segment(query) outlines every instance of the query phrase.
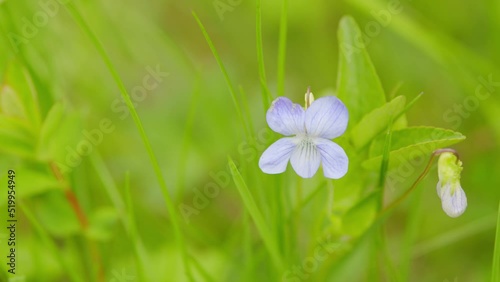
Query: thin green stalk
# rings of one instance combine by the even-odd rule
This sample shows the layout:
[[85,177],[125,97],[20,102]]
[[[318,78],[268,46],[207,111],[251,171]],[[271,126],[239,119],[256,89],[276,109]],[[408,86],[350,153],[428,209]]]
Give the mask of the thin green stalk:
[[130,189],[129,174],[127,171],[126,178],[125,197],[127,208],[109,170],[106,166],[98,151],[89,156],[92,166],[103,184],[105,190],[110,198],[113,205],[120,215],[120,218],[125,229],[129,235],[134,247],[134,253],[138,266],[139,274],[142,279],[140,281],[149,281],[145,274],[145,268],[148,264],[146,258],[146,253],[143,242],[138,235],[137,229],[133,215],[133,207],[130,194]]
[[164,179],[159,165],[149,140],[146,134],[141,121],[133,105],[126,88],[117,71],[112,63],[103,46],[73,3],[70,2],[65,5],[69,12],[80,27],[87,35],[94,45],[113,78],[119,89],[122,97],[134,121],[149,157],[152,166],[158,182],[161,188],[168,212],[170,216],[176,239],[177,242],[181,250],[181,255],[184,269],[190,281],[193,281],[189,264],[187,250],[180,226],[180,218],[169,193],[169,191]]
[[286,52],[287,30],[287,20],[288,4],[288,0],[283,0],[280,25],[279,38],[278,56],[278,60],[277,89],[277,96],[284,96],[284,86],[285,68]]
[[195,257],[191,256],[190,257],[190,258],[194,266],[198,271],[204,279],[205,281],[210,282],[215,282],[216,280],[212,277],[210,275],[196,259]]
[[[388,169],[390,158],[390,153],[392,138],[392,133],[393,117],[391,116],[388,127],[384,144],[383,153],[382,164],[381,164],[379,181],[378,185],[379,189],[378,196],[379,197],[377,210],[380,211],[383,207],[384,203],[385,189],[386,177]],[[378,234],[377,238],[378,246],[383,252],[376,252],[379,256],[383,256],[381,260],[379,260],[380,264],[380,267],[384,267],[388,270],[388,274],[391,282],[397,279],[395,268],[391,258],[388,252],[387,239],[385,233],[384,225],[380,225]]]
[[[95,172],[101,181],[103,185],[104,189],[107,193],[114,207],[118,211],[122,218],[125,211],[125,206],[124,202],[109,170],[104,162],[100,154],[97,150],[94,153],[89,155],[89,159],[91,164],[94,168]],[[127,227],[125,221],[124,222],[124,226]]]
[[496,282],[500,281],[500,201],[499,204],[498,213],[497,217],[496,230],[495,244],[493,256],[492,273],[492,282]]
[[71,267],[66,259],[64,258],[54,242],[51,240],[50,236],[38,221],[27,205],[26,206],[22,200],[19,204],[22,211],[30,223],[35,229],[35,230],[51,253],[54,254],[59,263],[65,271],[65,272],[69,277],[71,281],[79,282],[83,282],[83,276],[76,273]]
[[262,239],[268,251],[271,256],[272,262],[275,266],[278,271],[282,272],[284,269],[284,265],[283,260],[280,254],[279,248],[277,243],[274,239],[270,230],[252,195],[240,173],[233,161],[229,156],[228,158],[228,162],[231,173],[237,189],[244,203],[246,208],[251,216]]
[[320,192],[324,190],[324,187],[327,182],[326,181],[322,181],[313,191],[314,192],[309,193],[305,199],[301,201],[298,202],[296,207],[289,213],[288,217],[288,221],[290,221],[299,216],[301,211],[303,208],[305,206]]
[[183,200],[186,189],[185,185],[186,181],[185,182],[186,177],[185,172],[187,171],[186,167],[188,158],[189,151],[191,144],[191,136],[194,123],[198,106],[199,99],[201,92],[201,77],[197,74],[194,90],[191,99],[186,123],[184,127],[184,131],[182,140],[182,145],[179,158],[177,178],[177,190],[179,195],[178,198]]
[[136,262],[139,275],[142,281],[150,281],[146,275],[146,268],[148,264],[146,253],[143,243],[139,236],[135,219],[133,203],[131,194],[130,183],[130,172],[127,171],[125,178],[125,191],[126,199],[128,214],[128,221],[127,228],[129,235],[134,247],[134,255]]
[[244,121],[241,109],[237,99],[236,91],[231,81],[224,65],[210,37],[201,21],[195,12],[193,10],[192,14],[199,26],[216,60],[225,79],[232,99],[239,119],[243,126],[246,137],[249,138],[250,134],[247,126]]
[[251,276],[253,272],[253,266],[252,259],[254,254],[252,245],[251,222],[251,218],[249,213],[247,209],[244,209],[243,214],[243,237],[245,256],[245,277],[251,277]]
[[405,225],[401,248],[401,255],[398,266],[399,270],[399,281],[408,281],[410,277],[409,275],[412,263],[412,253],[419,230],[421,223],[420,215],[421,213],[420,203],[422,198],[423,189],[415,191],[416,194],[411,200],[408,216],[406,220],[406,225]]
[[282,257],[284,254],[286,243],[285,237],[286,231],[285,233],[284,206],[284,200],[283,193],[285,189],[283,189],[283,175],[277,176],[278,184],[269,188],[274,192],[275,210],[275,218],[276,238],[276,242],[278,242],[279,250]]
[[263,103],[264,111],[265,113],[269,107],[272,100],[272,96],[267,85],[267,81],[265,71],[264,55],[263,51],[262,32],[262,19],[261,0],[256,0],[256,44],[259,73],[262,99]]
[[423,179],[426,176],[432,165],[434,158],[444,152],[450,152],[456,154],[456,151],[451,149],[439,149],[435,151],[434,151],[429,160],[427,165],[424,170],[419,176],[408,190],[402,195],[387,206],[381,211],[379,213],[378,218],[382,217],[389,212],[407,198],[411,193],[411,192],[415,190],[418,185]]

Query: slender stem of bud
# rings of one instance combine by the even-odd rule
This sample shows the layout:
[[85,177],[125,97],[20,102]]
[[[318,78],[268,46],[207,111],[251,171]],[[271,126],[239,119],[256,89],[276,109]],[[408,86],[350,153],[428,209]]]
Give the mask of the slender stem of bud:
[[454,150],[449,148],[443,148],[445,149],[440,149],[436,150],[432,153],[427,165],[426,166],[424,170],[406,192],[387,206],[379,213],[378,217],[380,217],[384,215],[390,211],[398,205],[408,197],[411,193],[423,179],[426,176],[430,169],[432,164],[435,157],[445,152],[452,153],[457,157],[457,162],[459,161],[459,157],[458,152]]

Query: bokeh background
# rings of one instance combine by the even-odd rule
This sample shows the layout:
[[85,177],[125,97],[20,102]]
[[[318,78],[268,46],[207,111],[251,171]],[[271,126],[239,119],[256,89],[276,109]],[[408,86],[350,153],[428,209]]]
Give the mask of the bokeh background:
[[[61,192],[62,185],[50,170],[50,163],[38,154],[40,145],[28,145],[26,152],[5,141],[0,149],[1,182],[6,182],[5,170],[15,168],[23,209],[18,202],[18,278],[35,281],[141,281],[134,249],[138,248],[147,260],[146,272],[152,281],[185,281],[179,257],[180,252],[158,182],[133,120],[122,101],[118,87],[91,40],[82,30],[63,4],[54,0],[30,1],[0,0],[0,66],[2,114],[25,115],[10,90],[26,91],[25,98],[37,104],[41,123],[55,104],[60,105],[61,121],[55,126],[59,140],[45,139],[48,152],[57,151],[63,161],[85,136],[83,132],[93,132],[105,118],[112,128],[82,161],[64,173],[64,179],[74,192],[90,222],[90,230],[83,232]],[[386,223],[387,249],[396,269],[406,268],[402,281],[487,281],[491,275],[499,191],[500,85],[500,2],[491,0],[471,3],[467,1],[302,1],[288,0],[284,95],[301,104],[307,86],[311,86],[316,97],[335,92],[339,58],[338,25],[342,16],[349,14],[356,20],[364,33],[366,46],[387,96],[404,95],[410,100],[420,93],[425,93],[407,113],[408,124],[443,127],[462,132],[468,139],[453,147],[460,153],[464,166],[462,183],[470,205],[463,216],[452,220],[442,212],[435,190],[437,175],[434,169],[415,192]],[[223,75],[192,13],[196,12],[211,37],[231,80],[245,101],[256,133],[267,128],[262,100],[256,45],[256,1],[129,1],[74,1],[73,2],[106,51],[132,97],[177,210],[184,204],[192,205],[197,192],[220,175],[221,193],[187,220],[181,215],[180,225],[189,252],[201,266],[195,269],[195,281],[249,281],[282,279],[267,270],[268,257],[256,231],[246,223],[249,219],[233,182],[228,179],[227,156],[232,156],[238,164],[257,168],[258,157],[273,137],[258,141],[259,147],[251,147],[245,137]],[[278,95],[278,56],[283,1],[262,1],[262,39],[268,87],[274,98]],[[356,257],[345,263],[322,269],[322,273],[336,273],[307,277],[311,281],[388,281],[382,266]],[[304,250],[314,248],[315,237],[306,235],[311,222],[320,218],[327,207],[319,199],[311,203],[319,208],[304,209],[297,239]],[[124,225],[132,209],[140,240],[134,240]],[[474,99],[478,85],[483,85],[488,80],[491,94],[486,99]],[[161,73],[145,93],[137,90],[154,71]],[[407,181],[388,193],[403,192],[422,170],[416,169]],[[2,136],[6,141],[15,128],[2,119]],[[302,191],[307,195],[320,180],[320,174],[313,182],[304,181]],[[6,231],[3,227],[0,238],[3,261],[7,252]],[[252,261],[245,259],[247,235],[251,237]],[[307,252],[299,253],[290,260],[300,263]],[[264,182],[257,189],[272,189],[274,182]],[[296,179],[292,172],[287,172],[287,179]],[[61,265],[61,258],[69,264],[69,269]],[[0,217],[4,223],[5,201]],[[259,199],[259,204],[266,207],[266,199]],[[389,12],[390,7],[397,7],[398,13]]]

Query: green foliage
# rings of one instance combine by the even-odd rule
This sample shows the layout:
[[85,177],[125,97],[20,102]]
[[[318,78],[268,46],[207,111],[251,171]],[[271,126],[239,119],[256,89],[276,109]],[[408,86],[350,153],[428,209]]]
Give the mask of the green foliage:
[[[393,131],[392,136],[392,142],[390,150],[390,158],[389,167],[393,168],[405,163],[409,163],[412,159],[426,160],[429,155],[435,150],[439,148],[443,148],[458,143],[466,138],[461,133],[445,129],[430,127],[412,127]],[[377,170],[382,159],[383,148],[385,140],[383,136],[378,136],[373,142],[370,148],[370,158],[363,163],[364,167],[371,170]]]
[[388,126],[389,122],[402,114],[405,107],[406,98],[403,96],[398,96],[389,102],[365,115],[360,121],[351,131],[351,139],[355,148],[362,148],[368,144]]
[[386,98],[378,76],[364,45],[360,46],[359,40],[362,36],[361,31],[353,18],[349,16],[341,18],[338,32],[339,46],[339,62],[337,86],[338,97],[344,102],[349,110],[349,123],[351,126],[356,124],[361,120],[364,115],[385,104]]
[[[7,184],[6,169],[18,172],[16,198],[18,206],[19,269],[28,281],[118,281],[125,272],[138,281],[406,281],[487,280],[490,274],[492,243],[495,239],[491,280],[498,281],[499,241],[498,205],[500,178],[490,172],[498,171],[499,102],[498,91],[497,49],[500,31],[497,10],[484,3],[448,12],[451,2],[400,2],[400,12],[391,12],[396,2],[350,0],[342,3],[326,2],[315,5],[298,1],[216,1],[226,14],[221,22],[210,1],[187,4],[173,1],[154,1],[146,5],[138,1],[100,2],[49,1],[49,11],[42,2],[0,1],[0,135],[0,181]],[[340,180],[324,179],[321,169],[312,179],[298,179],[290,165],[282,175],[264,175],[258,166],[259,157],[268,145],[280,138],[265,125],[265,114],[273,97],[284,95],[301,104],[306,86],[311,86],[315,94],[336,95],[346,104],[350,117],[347,132],[335,140],[349,156],[349,172]],[[464,166],[461,183],[469,198],[469,208],[461,218],[452,220],[443,215],[435,189],[437,179],[431,162],[428,178],[419,177],[420,169],[434,150],[463,142],[467,134],[468,140],[458,146]],[[57,165],[66,163],[69,151],[78,151],[78,145],[89,141],[85,133],[106,117],[116,129],[93,146],[89,156],[78,153],[82,160],[62,174]],[[158,83],[143,71],[157,66],[170,72],[172,78]],[[406,173],[392,190],[386,188],[391,171]],[[11,34],[23,35],[27,40],[19,46],[12,46]],[[0,281],[8,280],[7,266],[2,263]],[[48,10],[47,25],[34,23]],[[490,98],[478,99],[477,87],[490,94]],[[475,31],[478,27],[492,31],[489,38]],[[189,222],[185,220],[181,205],[189,208]],[[404,192],[409,191],[409,201],[397,201]],[[415,178],[419,179],[417,190],[408,189]],[[0,208],[6,210],[6,197],[0,197]],[[0,244],[0,255],[8,252],[7,244]],[[478,24],[465,27],[464,17]],[[383,212],[395,202],[396,209]],[[468,265],[467,272],[455,266]],[[0,232],[0,242],[4,242],[5,233]],[[122,119],[122,110],[130,114]],[[356,18],[344,14],[354,12]]]

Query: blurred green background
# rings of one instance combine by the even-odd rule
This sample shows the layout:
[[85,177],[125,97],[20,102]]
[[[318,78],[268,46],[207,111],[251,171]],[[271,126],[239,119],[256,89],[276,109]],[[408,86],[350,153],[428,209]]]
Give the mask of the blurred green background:
[[[55,121],[43,134],[22,132],[11,119],[1,119],[0,169],[2,182],[7,184],[6,171],[13,168],[17,171],[18,207],[18,278],[27,281],[142,281],[138,260],[145,259],[145,272],[150,281],[188,281],[182,270],[181,252],[156,176],[133,120],[122,101],[119,89],[93,43],[64,5],[54,0],[30,1],[0,0],[0,40],[1,113],[21,119],[20,128],[31,118],[42,132],[43,122],[52,110]],[[307,86],[311,86],[317,97],[335,92],[338,71],[339,45],[337,34],[340,18],[348,14],[355,18],[365,36],[365,44],[389,100],[396,93],[410,100],[420,93],[425,93],[407,113],[408,124],[444,127],[460,132],[468,138],[456,146],[464,164],[462,183],[470,205],[463,216],[452,220],[442,212],[435,188],[437,174],[434,169],[414,193],[385,224],[387,251],[395,269],[407,268],[398,279],[405,281],[487,281],[491,277],[496,218],[500,196],[499,158],[500,118],[500,54],[500,2],[491,0],[470,3],[466,1],[368,1],[356,0],[307,2],[288,0],[284,95],[301,104]],[[250,223],[242,201],[230,177],[226,156],[231,155],[245,173],[249,189],[268,190],[279,184],[301,181],[290,171],[279,181],[265,175],[265,183],[255,180],[259,155],[278,135],[260,137],[255,148],[246,140],[226,82],[191,12],[196,12],[212,39],[241,100],[246,102],[254,133],[265,133],[266,124],[260,85],[256,44],[256,2],[247,1],[73,1],[86,22],[102,44],[134,102],[180,218],[180,225],[187,248],[194,260],[190,263],[195,281],[275,281],[283,276],[270,270],[269,257],[257,231]],[[340,262],[334,257],[321,264],[321,270],[303,281],[389,281],[387,267],[365,259],[363,246],[355,254]],[[280,26],[283,2],[265,0],[262,4],[262,40],[268,87],[273,97],[279,96],[278,68]],[[300,264],[315,245],[320,232],[308,232],[335,208],[325,205],[326,192],[314,198],[296,219],[295,250],[286,265]],[[63,169],[65,185],[60,183],[50,167],[52,155],[60,165],[88,134],[102,127],[103,119],[110,129],[82,158],[80,164]],[[181,204],[192,205],[198,191],[214,181],[220,186],[220,193],[185,221]],[[71,187],[90,223],[83,232],[61,189]],[[407,189],[424,166],[410,173],[406,182],[387,190],[389,200]],[[273,203],[259,197],[258,202],[270,226],[274,225]],[[314,179],[300,182],[300,192],[309,195],[323,178],[319,172]],[[490,81],[489,98],[478,100],[472,98],[483,81]],[[2,227],[0,249],[5,261],[7,231]],[[137,235],[128,226],[133,211]],[[285,187],[288,193],[296,195],[297,186]],[[5,201],[0,216],[5,221]]]

